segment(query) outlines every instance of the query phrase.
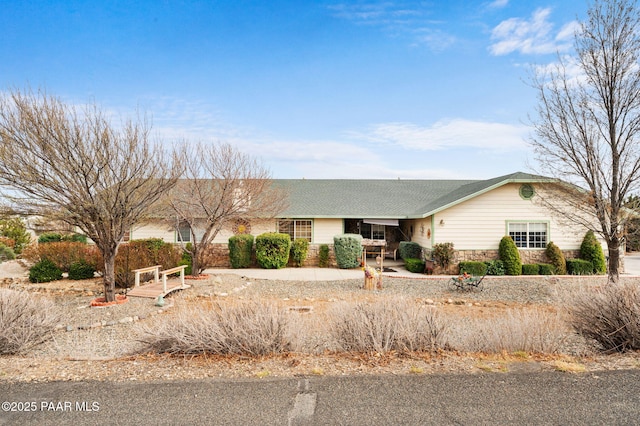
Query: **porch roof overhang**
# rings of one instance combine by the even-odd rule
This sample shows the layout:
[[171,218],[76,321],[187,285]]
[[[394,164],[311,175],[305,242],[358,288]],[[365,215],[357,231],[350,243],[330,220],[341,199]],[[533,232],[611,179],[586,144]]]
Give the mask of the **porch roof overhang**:
[[397,219],[363,219],[363,223],[378,225],[391,226],[399,226],[399,220]]

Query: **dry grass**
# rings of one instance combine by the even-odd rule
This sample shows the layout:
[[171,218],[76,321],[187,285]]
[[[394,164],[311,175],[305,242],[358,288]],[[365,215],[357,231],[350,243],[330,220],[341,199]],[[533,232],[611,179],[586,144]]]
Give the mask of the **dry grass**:
[[0,289],[0,354],[17,354],[22,353],[50,339],[55,326],[59,323],[60,317],[52,301],[42,297],[25,292],[6,289]]
[[610,352],[623,352],[640,349],[640,290],[636,284],[619,284],[617,285],[609,285],[576,294],[569,305],[569,311],[571,315],[571,324],[577,332],[587,338],[592,339],[599,343],[604,350]]
[[420,351],[432,351],[445,346],[446,325],[434,309],[419,305],[410,300],[401,298],[390,298],[374,302],[340,303],[333,308],[328,317],[331,336],[340,350],[348,352],[370,352],[383,353],[393,351],[401,353],[406,353]]

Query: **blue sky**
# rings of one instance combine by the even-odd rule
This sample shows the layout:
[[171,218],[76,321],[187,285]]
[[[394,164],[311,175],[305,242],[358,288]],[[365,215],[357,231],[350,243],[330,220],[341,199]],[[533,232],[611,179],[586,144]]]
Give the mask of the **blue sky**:
[[525,141],[531,132],[526,123],[536,104],[536,93],[526,82],[532,66],[549,64],[570,50],[576,17],[584,19],[587,2],[538,0],[438,1],[172,1],[41,1],[3,0],[0,18],[0,89],[42,87],[72,104],[93,101],[121,116],[133,116],[138,108],[152,119],[154,133],[168,142],[177,140],[227,142],[259,158],[275,178],[489,178],[517,171],[532,171],[532,154]]

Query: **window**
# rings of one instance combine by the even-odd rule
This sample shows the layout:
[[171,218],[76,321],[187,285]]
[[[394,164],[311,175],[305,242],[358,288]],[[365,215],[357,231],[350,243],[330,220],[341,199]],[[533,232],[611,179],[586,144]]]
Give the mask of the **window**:
[[545,248],[547,243],[547,223],[541,222],[513,222],[508,224],[508,234],[514,241],[517,247],[522,248]]
[[363,222],[361,226],[361,234],[363,238],[377,240],[385,240],[385,225],[373,224],[365,223]]
[[286,234],[290,236],[292,240],[299,239],[305,239],[310,242],[312,241],[312,220],[278,220],[278,232]]
[[182,243],[186,243],[191,242],[191,228],[188,223],[184,222],[183,222],[178,226],[178,231],[176,237],[178,242]]

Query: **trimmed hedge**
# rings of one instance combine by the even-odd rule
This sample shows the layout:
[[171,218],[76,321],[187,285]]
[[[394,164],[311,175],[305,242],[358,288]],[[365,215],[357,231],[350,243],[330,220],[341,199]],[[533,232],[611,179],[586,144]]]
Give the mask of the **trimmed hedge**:
[[407,258],[405,259],[404,260],[406,269],[410,272],[417,273],[423,273],[424,271],[425,266],[425,262],[420,259],[416,258]]
[[539,265],[537,264],[523,264],[522,267],[522,275],[539,275]]
[[228,241],[229,255],[231,267],[235,269],[251,267],[252,262],[252,254],[253,250],[254,236],[250,234],[238,234],[230,237]]
[[487,272],[487,265],[485,262],[477,261],[464,261],[459,263],[459,268],[460,274],[467,273],[473,275],[485,275]]
[[580,258],[589,261],[593,265],[593,269],[592,273],[599,274],[606,274],[607,268],[605,256],[601,245],[598,241],[593,231],[589,230],[586,234],[582,242],[580,249]]
[[398,251],[400,258],[405,259],[420,259],[422,252],[422,247],[418,243],[409,241],[401,241],[398,247]]
[[555,270],[554,265],[550,264],[540,263],[542,264],[538,264],[539,270],[539,275],[554,275]]
[[299,267],[303,266],[307,258],[308,252],[309,244],[308,240],[301,238],[293,240],[290,251],[290,255],[292,259],[295,266]]
[[581,259],[567,259],[566,262],[567,268],[567,272],[571,275],[592,275],[594,270],[593,264],[587,260]]
[[499,246],[499,255],[504,264],[505,270],[505,274],[513,276],[521,275],[522,271],[522,265],[520,256],[516,244],[510,236],[504,236],[501,240]]
[[505,269],[504,264],[501,260],[497,259],[499,260],[493,260],[485,262],[487,266],[487,275],[496,276],[501,276],[505,275]]
[[257,236],[255,240],[256,244],[256,259],[259,266],[265,269],[280,269],[286,266],[289,259],[291,244],[291,240],[289,234],[277,233],[264,233]]
[[35,263],[30,269],[29,274],[29,281],[33,283],[41,283],[53,281],[62,279],[62,271],[57,267],[55,263],[48,259],[45,258]]
[[329,261],[330,255],[329,246],[326,244],[322,244],[319,248],[319,253],[318,257],[319,267],[325,268],[329,266]]
[[337,266],[342,269],[351,269],[360,266],[360,258],[362,254],[362,236],[358,234],[343,234],[334,236],[334,251],[336,258]]
[[546,256],[554,267],[554,273],[560,275],[567,275],[567,267],[565,258],[563,253],[558,246],[553,243],[554,242],[549,242],[545,250],[545,254]]

